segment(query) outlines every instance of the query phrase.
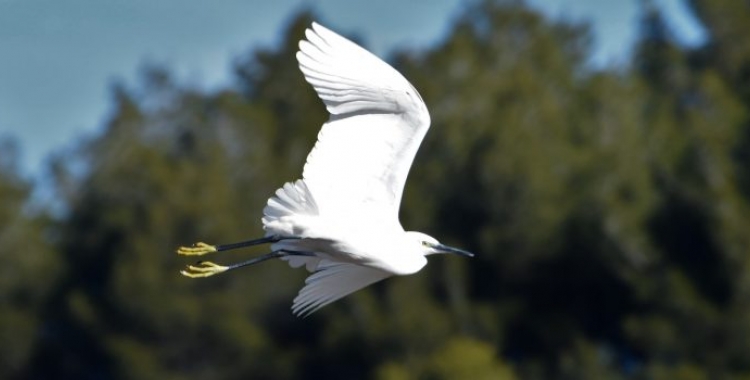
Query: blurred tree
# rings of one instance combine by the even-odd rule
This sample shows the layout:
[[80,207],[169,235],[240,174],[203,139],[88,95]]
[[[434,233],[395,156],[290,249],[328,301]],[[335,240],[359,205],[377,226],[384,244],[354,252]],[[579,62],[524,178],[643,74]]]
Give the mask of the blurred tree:
[[31,183],[20,176],[18,165],[19,150],[14,140],[7,137],[0,139],[0,378],[8,379],[19,378],[32,352],[34,339],[45,332],[41,323],[41,306],[51,291],[58,272],[58,266],[46,233],[49,226],[49,219],[42,213],[35,211],[36,207],[31,204]]
[[[165,71],[151,69],[146,71],[142,95],[137,98],[122,87],[115,88],[115,111],[103,135],[82,147],[67,163],[85,162],[85,166],[70,165],[61,167],[59,177],[79,177],[79,185],[67,200],[68,212],[63,221],[61,248],[67,271],[46,309],[53,331],[40,342],[32,372],[36,377],[47,378],[53,375],[136,378],[153,377],[168,378],[180,373],[190,373],[197,377],[212,377],[221,362],[226,366],[221,377],[235,377],[254,364],[268,363],[264,332],[257,327],[250,316],[262,302],[279,295],[278,288],[257,293],[251,302],[245,302],[244,292],[232,292],[232,288],[260,288],[273,272],[251,278],[239,276],[197,286],[178,275],[180,263],[173,254],[174,247],[197,236],[226,241],[247,235],[245,231],[258,226],[257,218],[248,218],[249,208],[260,209],[265,197],[238,192],[234,184],[263,176],[257,168],[234,172],[230,168],[244,166],[244,159],[262,162],[264,151],[238,154],[234,114],[256,115],[252,107],[245,107],[236,95],[224,93],[209,97],[173,85]],[[205,296],[195,296],[201,289]]]
[[750,104],[750,41],[747,36],[750,35],[750,3],[744,0],[720,0],[716,1],[698,0],[688,0],[697,18],[701,21],[709,36],[707,43],[701,50],[700,57],[705,60],[725,78],[730,87],[740,95],[746,105]]
[[634,346],[644,356],[647,378],[739,378],[748,376],[747,336],[744,328],[737,328],[748,320],[746,285],[750,241],[746,232],[750,222],[747,217],[748,199],[742,194],[734,152],[747,130],[747,110],[736,93],[721,78],[720,67],[705,63],[702,51],[686,51],[674,43],[660,15],[653,9],[646,9],[641,41],[636,59],[640,77],[646,90],[643,122],[649,129],[648,155],[659,198],[648,225],[648,231],[660,254],[639,283],[640,308],[624,322]]

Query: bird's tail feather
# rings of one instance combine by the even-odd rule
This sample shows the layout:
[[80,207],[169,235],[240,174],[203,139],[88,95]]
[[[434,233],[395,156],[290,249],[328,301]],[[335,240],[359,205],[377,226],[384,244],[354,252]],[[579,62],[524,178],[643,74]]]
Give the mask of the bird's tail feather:
[[298,180],[296,181],[287,183],[276,191],[275,195],[269,198],[266,206],[263,211],[264,215],[262,219],[263,224],[266,235],[289,236],[299,236],[304,232],[299,230],[305,223],[299,223],[301,218],[318,215],[318,207],[304,180]]

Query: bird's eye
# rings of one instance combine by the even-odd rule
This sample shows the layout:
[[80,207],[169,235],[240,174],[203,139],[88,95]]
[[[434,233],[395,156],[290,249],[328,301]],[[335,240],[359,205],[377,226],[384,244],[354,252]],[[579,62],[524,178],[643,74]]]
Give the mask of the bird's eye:
[[426,241],[421,241],[422,245],[426,247],[429,247],[429,243]]

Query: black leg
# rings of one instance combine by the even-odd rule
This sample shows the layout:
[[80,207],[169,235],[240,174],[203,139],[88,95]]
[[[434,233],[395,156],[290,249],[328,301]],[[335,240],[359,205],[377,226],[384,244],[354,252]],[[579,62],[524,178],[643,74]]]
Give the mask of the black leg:
[[191,247],[179,247],[177,253],[181,255],[196,256],[204,255],[210,253],[230,250],[268,243],[274,243],[282,240],[293,239],[300,239],[296,237],[284,237],[273,235],[257,239],[233,243],[218,245],[212,245],[201,242],[196,243]]
[[279,258],[286,256],[314,256],[314,254],[309,252],[293,251],[279,250],[249,260],[227,266],[228,270],[234,269],[247,266],[256,264],[270,259]]
[[194,278],[203,277],[208,277],[216,274],[243,267],[256,264],[267,260],[287,256],[315,256],[315,254],[311,252],[293,251],[279,250],[245,261],[227,266],[220,265],[207,261],[201,261],[193,265],[189,265],[186,270],[181,271],[182,274],[188,277]]
[[246,247],[263,244],[270,243],[274,243],[283,239],[277,235],[273,235],[257,239],[233,243],[217,245],[215,246],[217,251],[221,252],[222,251],[231,250]]

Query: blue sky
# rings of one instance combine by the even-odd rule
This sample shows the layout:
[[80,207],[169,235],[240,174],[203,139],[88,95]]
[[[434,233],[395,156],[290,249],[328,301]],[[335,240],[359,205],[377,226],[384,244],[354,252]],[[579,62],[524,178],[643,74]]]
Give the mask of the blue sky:
[[[211,1],[189,0],[0,0],[0,136],[13,136],[20,142],[22,150],[22,167],[26,173],[38,173],[49,153],[99,129],[108,112],[110,84],[117,79],[131,84],[144,62],[156,63],[173,69],[180,81],[209,89],[226,85],[231,79],[230,66],[233,58],[253,47],[273,45],[288,19],[302,7],[314,8],[321,17],[319,21],[335,30],[358,34],[376,54],[384,55],[396,48],[423,48],[440,40],[466,4],[459,0],[419,0],[408,2],[396,0],[365,1],[339,0],[291,0],[263,1],[221,0]],[[616,64],[626,61],[635,36],[638,19],[638,0],[527,0],[530,4],[551,17],[591,22],[596,42],[592,62],[596,65]],[[698,44],[703,38],[700,28],[681,0],[656,0],[677,37],[686,44]]]

